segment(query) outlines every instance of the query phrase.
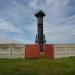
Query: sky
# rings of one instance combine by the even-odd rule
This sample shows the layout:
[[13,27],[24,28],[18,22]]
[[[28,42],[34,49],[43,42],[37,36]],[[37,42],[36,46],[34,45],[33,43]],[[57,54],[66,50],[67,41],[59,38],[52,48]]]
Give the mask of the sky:
[[0,43],[17,43],[30,44],[34,44],[35,42],[37,31],[37,18],[34,16],[36,12],[39,12],[37,11],[41,10],[47,15],[44,18],[44,33],[46,37],[46,43],[49,44],[75,44],[75,0],[0,0]]

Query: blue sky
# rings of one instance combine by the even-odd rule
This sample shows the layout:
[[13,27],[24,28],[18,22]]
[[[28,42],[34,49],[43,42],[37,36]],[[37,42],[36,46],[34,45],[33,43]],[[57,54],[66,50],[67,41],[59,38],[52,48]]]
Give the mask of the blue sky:
[[31,43],[35,43],[35,37],[37,33],[37,21],[35,16],[34,15],[35,13],[41,9],[42,10],[46,13],[46,16],[44,18],[44,34],[46,35],[46,39],[47,43],[52,44],[75,44],[75,0],[0,0],[0,43],[22,43],[26,44]]

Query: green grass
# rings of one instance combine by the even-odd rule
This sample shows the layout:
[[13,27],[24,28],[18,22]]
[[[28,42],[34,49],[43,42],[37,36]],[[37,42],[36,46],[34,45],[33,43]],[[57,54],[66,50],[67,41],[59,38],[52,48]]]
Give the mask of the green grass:
[[22,59],[0,59],[0,75],[75,75],[75,57],[69,57],[69,58],[55,59],[54,60],[50,59],[52,60],[44,58],[36,59],[24,59],[26,60]]

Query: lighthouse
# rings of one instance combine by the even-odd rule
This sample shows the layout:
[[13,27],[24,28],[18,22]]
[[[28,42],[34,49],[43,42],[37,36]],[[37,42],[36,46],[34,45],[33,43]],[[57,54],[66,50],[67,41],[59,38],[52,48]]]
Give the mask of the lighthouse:
[[40,44],[44,44],[46,42],[45,35],[43,33],[43,18],[45,15],[45,13],[44,12],[40,10],[40,11],[35,14],[35,15],[37,19],[37,32],[38,32],[36,36],[36,43]]
[[43,33],[43,19],[45,15],[45,14],[41,9],[40,11],[35,14],[35,15],[37,19],[37,33],[35,42],[40,45],[41,45],[42,45],[42,46],[40,46],[41,49],[42,47],[43,49],[43,44],[46,43],[45,35]]

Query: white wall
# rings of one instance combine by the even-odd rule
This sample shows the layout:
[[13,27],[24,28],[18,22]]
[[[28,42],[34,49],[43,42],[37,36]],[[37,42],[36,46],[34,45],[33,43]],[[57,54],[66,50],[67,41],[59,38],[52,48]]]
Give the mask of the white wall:
[[60,58],[64,57],[75,56],[75,45],[74,44],[70,45],[69,43],[68,45],[66,44],[59,45],[61,44],[57,45],[54,45],[54,58]]
[[[24,56],[25,52],[25,45],[21,44],[12,44],[14,45],[10,44],[4,44],[6,45],[2,44],[4,45],[0,45],[0,58],[25,58],[25,54]],[[6,47],[7,45],[8,47],[9,48]],[[5,48],[4,49],[4,47],[5,47]]]
[[[4,45],[0,44],[0,58],[25,58],[25,45],[23,44],[4,44],[6,45],[2,44]],[[54,47],[54,58],[60,58],[72,56],[75,56],[75,45],[71,44],[61,44],[63,45],[59,44],[55,44]]]

